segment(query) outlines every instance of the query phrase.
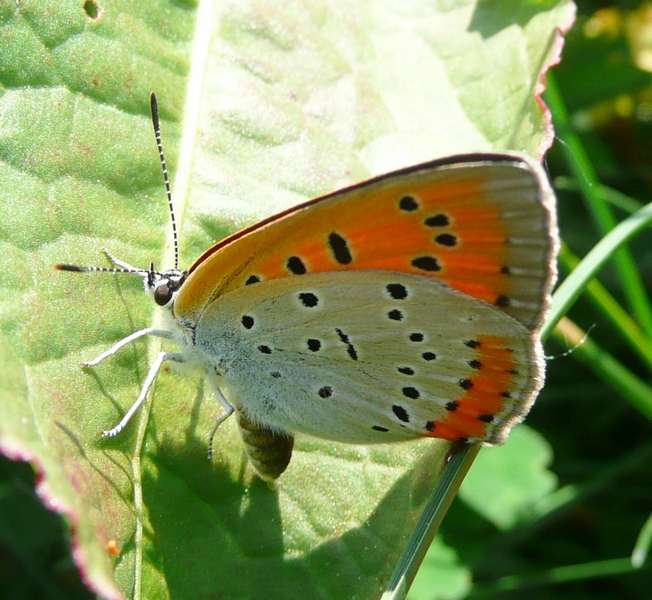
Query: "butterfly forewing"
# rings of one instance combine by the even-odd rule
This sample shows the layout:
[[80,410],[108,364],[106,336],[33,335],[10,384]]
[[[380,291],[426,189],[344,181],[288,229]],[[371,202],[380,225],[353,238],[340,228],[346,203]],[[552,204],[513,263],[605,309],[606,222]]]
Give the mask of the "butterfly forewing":
[[463,157],[455,163],[438,162],[391,174],[307,203],[265,221],[218,244],[202,256],[190,270],[191,275],[177,299],[176,312],[191,322],[197,319],[208,301],[231,290],[280,278],[303,276],[313,273],[351,271],[367,269],[403,272],[437,279],[469,296],[486,302],[515,317],[531,330],[540,326],[554,274],[550,265],[555,249],[555,222],[550,189],[539,167],[521,158],[499,154],[500,159]]

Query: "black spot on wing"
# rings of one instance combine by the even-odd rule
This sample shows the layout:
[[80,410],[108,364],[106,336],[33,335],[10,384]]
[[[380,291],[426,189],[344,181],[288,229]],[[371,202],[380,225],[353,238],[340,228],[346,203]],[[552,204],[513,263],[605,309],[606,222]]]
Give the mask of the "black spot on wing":
[[420,396],[420,392],[414,387],[409,386],[407,387],[403,387],[402,390],[403,395],[411,399],[418,399]]
[[439,214],[433,215],[425,219],[424,224],[428,227],[445,227],[450,225],[450,218],[445,214],[441,213]]
[[407,411],[403,406],[397,405],[393,405],[392,410],[396,416],[399,420],[405,422],[409,422],[409,415]]
[[347,346],[347,353],[352,360],[358,360],[358,353],[355,347],[351,342],[349,336],[340,329],[336,327],[336,331],[342,343]]
[[328,398],[332,396],[333,392],[333,388],[329,386],[322,386],[318,391],[318,395],[322,398]]
[[399,203],[399,210],[406,212],[412,212],[418,210],[419,205],[416,199],[412,196],[407,195],[400,198]]
[[456,236],[452,234],[447,233],[443,233],[438,235],[433,239],[436,243],[442,246],[449,247],[453,247],[457,245],[458,241]]
[[501,294],[497,298],[495,302],[496,305],[503,308],[511,306],[511,301],[509,297]]
[[349,336],[340,329],[336,327],[336,331],[342,343],[347,344],[350,342]]
[[296,256],[292,256],[287,260],[286,265],[287,269],[293,274],[297,275],[306,274],[307,270],[306,266],[300,258]]
[[311,292],[303,292],[298,294],[298,298],[303,306],[309,308],[314,308],[319,304],[319,300],[318,296]]
[[403,285],[398,283],[387,284],[386,289],[392,299],[399,300],[404,299],[408,297],[408,292],[407,288]]
[[436,258],[432,256],[427,255],[425,256],[417,257],[411,261],[412,266],[424,271],[429,272],[436,272],[441,270],[442,268],[439,262]]
[[321,341],[317,339],[311,338],[307,340],[307,346],[310,351],[315,352],[319,351],[321,349],[322,345]]
[[405,366],[406,367],[398,367],[397,370],[401,373],[406,375],[410,375],[410,376],[415,374],[415,372],[413,368]]
[[352,263],[352,256],[346,238],[337,233],[333,232],[328,235],[328,243],[331,253],[336,261],[340,264],[345,265]]

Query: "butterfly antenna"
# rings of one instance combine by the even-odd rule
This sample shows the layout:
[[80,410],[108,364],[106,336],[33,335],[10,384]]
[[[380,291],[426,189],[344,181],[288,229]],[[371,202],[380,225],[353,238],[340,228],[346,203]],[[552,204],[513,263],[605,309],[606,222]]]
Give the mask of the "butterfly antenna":
[[173,238],[175,257],[175,263],[174,268],[178,270],[179,262],[179,254],[178,235],[174,210],[173,206],[170,182],[163,149],[161,135],[157,99],[155,93],[152,91],[150,98],[151,113],[158,151],[162,168],[171,220],[173,234]]
[[149,270],[138,268],[116,258],[105,248],[104,252],[111,261],[118,266],[114,267],[82,266],[65,264],[59,264],[55,265],[55,269],[64,271],[84,273],[91,272],[126,273],[135,273],[142,276],[146,275],[150,278],[160,273],[155,272],[152,264]]
[[139,269],[107,267],[86,266],[82,266],[66,264],[56,264],[54,268],[58,270],[73,272],[81,272],[79,273],[93,272],[126,273],[149,274],[150,270]]
[[598,324],[594,323],[589,328],[581,339],[577,342],[572,347],[561,354],[549,356],[544,357],[546,361],[550,361],[569,356],[574,353],[575,350],[586,342],[590,335],[593,330]]

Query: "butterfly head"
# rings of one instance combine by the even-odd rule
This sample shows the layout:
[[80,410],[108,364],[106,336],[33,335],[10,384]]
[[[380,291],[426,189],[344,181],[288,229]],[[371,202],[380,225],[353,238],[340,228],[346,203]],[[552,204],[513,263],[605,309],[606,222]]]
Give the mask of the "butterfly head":
[[157,305],[162,306],[172,306],[176,294],[183,284],[187,276],[187,272],[176,269],[171,269],[161,273],[155,271],[152,263],[149,270],[144,278],[145,289]]

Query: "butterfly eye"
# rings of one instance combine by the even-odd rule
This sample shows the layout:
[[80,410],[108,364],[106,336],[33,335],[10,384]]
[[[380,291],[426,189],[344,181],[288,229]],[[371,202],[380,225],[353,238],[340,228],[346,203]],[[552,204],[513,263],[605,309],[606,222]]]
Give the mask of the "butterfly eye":
[[162,284],[157,287],[154,292],[154,299],[157,305],[161,306],[165,306],[169,302],[172,297],[173,292],[168,284]]

